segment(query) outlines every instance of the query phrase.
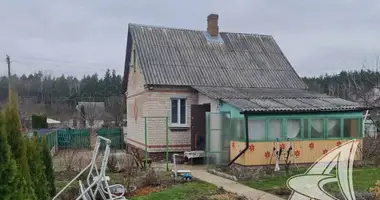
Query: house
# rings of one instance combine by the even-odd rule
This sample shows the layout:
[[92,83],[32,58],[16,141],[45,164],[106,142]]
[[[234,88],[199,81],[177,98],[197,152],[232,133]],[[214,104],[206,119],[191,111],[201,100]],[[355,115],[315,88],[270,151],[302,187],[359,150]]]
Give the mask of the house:
[[293,149],[300,157],[298,162],[313,162],[327,149],[333,148],[338,143],[351,138],[362,138],[362,111],[367,108],[356,103],[310,91],[291,65],[272,36],[244,33],[219,32],[218,15],[212,14],[207,17],[207,28],[203,30],[192,30],[145,25],[129,24],[126,54],[124,80],[127,102],[127,143],[152,154],[165,152],[167,146],[169,152],[177,152],[205,150],[215,163],[236,163],[242,165],[267,165],[276,140],[283,144],[289,137],[294,144]]

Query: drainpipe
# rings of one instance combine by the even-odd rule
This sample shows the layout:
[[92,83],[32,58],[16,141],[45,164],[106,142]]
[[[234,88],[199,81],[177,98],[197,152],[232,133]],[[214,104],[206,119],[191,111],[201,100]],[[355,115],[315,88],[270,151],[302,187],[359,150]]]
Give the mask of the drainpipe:
[[232,160],[230,162],[228,165],[229,166],[235,162],[239,157],[245,153],[245,152],[249,147],[249,138],[248,129],[249,131],[248,126],[248,115],[246,114],[244,114],[245,124],[246,141],[246,145],[244,149]]

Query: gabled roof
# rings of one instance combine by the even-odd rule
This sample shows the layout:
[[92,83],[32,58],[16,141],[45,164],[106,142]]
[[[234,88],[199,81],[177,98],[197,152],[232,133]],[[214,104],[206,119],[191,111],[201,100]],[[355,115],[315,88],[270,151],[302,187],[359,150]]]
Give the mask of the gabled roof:
[[358,103],[348,101],[343,99],[337,98],[303,89],[281,89],[259,88],[236,88],[214,87],[193,87],[201,93],[211,98],[221,100],[237,108],[242,112],[253,112],[257,113],[262,112],[302,112],[325,111],[357,111],[364,110],[369,108]]
[[135,43],[138,56],[138,62],[146,84],[151,85],[196,86],[221,87],[231,87],[250,88],[254,87],[263,88],[307,88],[307,86],[297,74],[284,55],[272,36],[242,33],[236,33],[220,32],[219,37],[212,37],[205,31],[201,31],[132,24],[129,23],[126,61],[125,63],[124,86],[127,85],[130,57],[132,49],[132,40]]

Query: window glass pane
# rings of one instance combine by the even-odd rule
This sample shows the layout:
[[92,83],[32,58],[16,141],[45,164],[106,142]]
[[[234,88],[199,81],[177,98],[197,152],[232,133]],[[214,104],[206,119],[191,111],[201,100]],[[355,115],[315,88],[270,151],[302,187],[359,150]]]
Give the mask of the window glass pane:
[[308,127],[309,123],[308,119],[303,119],[303,131],[302,129],[304,136],[304,138],[309,138],[309,131]]
[[249,132],[248,130],[249,136],[249,140],[264,140],[265,138],[265,120],[250,120],[249,119],[248,124]]
[[323,119],[312,119],[311,122],[311,138],[323,138]]
[[269,123],[269,128],[268,139],[271,140],[275,140],[276,138],[281,139],[282,137],[282,120],[270,120]]
[[361,135],[358,132],[359,123],[359,119],[344,119],[344,137],[358,137]]
[[178,101],[177,99],[173,99],[171,102],[171,123],[178,123]]
[[180,102],[180,122],[181,124],[185,124],[186,122],[186,99],[181,99]]
[[287,138],[293,139],[294,138],[301,138],[301,120],[297,119],[290,119],[292,120],[287,120]]
[[340,137],[340,120],[338,119],[328,119],[327,123],[327,127],[328,137],[333,138],[334,138]]

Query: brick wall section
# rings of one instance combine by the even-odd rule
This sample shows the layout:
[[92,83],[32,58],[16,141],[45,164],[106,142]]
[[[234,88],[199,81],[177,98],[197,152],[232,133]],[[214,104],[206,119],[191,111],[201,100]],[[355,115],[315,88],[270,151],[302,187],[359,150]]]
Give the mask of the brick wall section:
[[[183,97],[187,98],[187,123],[189,128],[181,131],[168,129],[169,139],[169,152],[181,152],[190,150],[191,138],[190,128],[191,116],[191,104],[198,104],[198,94],[189,89],[184,89],[164,88],[149,90],[143,86],[145,83],[140,69],[137,64],[139,62],[134,62],[130,69],[127,94],[127,141],[128,143],[144,150],[145,148],[145,137],[144,133],[145,127],[145,121],[144,117],[163,117],[161,118],[147,118],[147,129],[148,135],[147,139],[148,145],[148,152],[164,152],[166,143],[166,121],[164,117],[170,116],[171,97]],[[170,127],[170,118],[168,118],[169,125]],[[138,56],[135,57],[138,61]]]
[[[137,64],[139,62],[134,62],[133,59],[130,67],[127,91],[127,99],[126,103],[127,111],[127,140],[128,144],[130,144],[142,149],[144,149],[144,119],[142,115],[144,107],[145,96],[147,91],[144,87],[144,82],[142,73]],[[132,54],[131,58],[135,57]],[[136,56],[137,61],[139,56]]]
[[[170,117],[168,119],[169,131],[168,129],[169,143],[169,151],[171,152],[186,151],[190,150],[191,138],[191,131],[190,127],[191,123],[191,104],[198,104],[198,94],[190,90],[180,89],[167,88],[165,89],[155,89],[147,93],[147,98],[145,102],[144,116],[170,116],[171,99],[173,97],[181,97],[186,98],[187,124],[189,128],[185,130],[176,130],[170,129]],[[147,124],[149,144],[157,148],[149,148],[149,152],[161,152],[165,151],[165,147],[161,146],[166,144],[166,137],[165,118],[147,118]]]

